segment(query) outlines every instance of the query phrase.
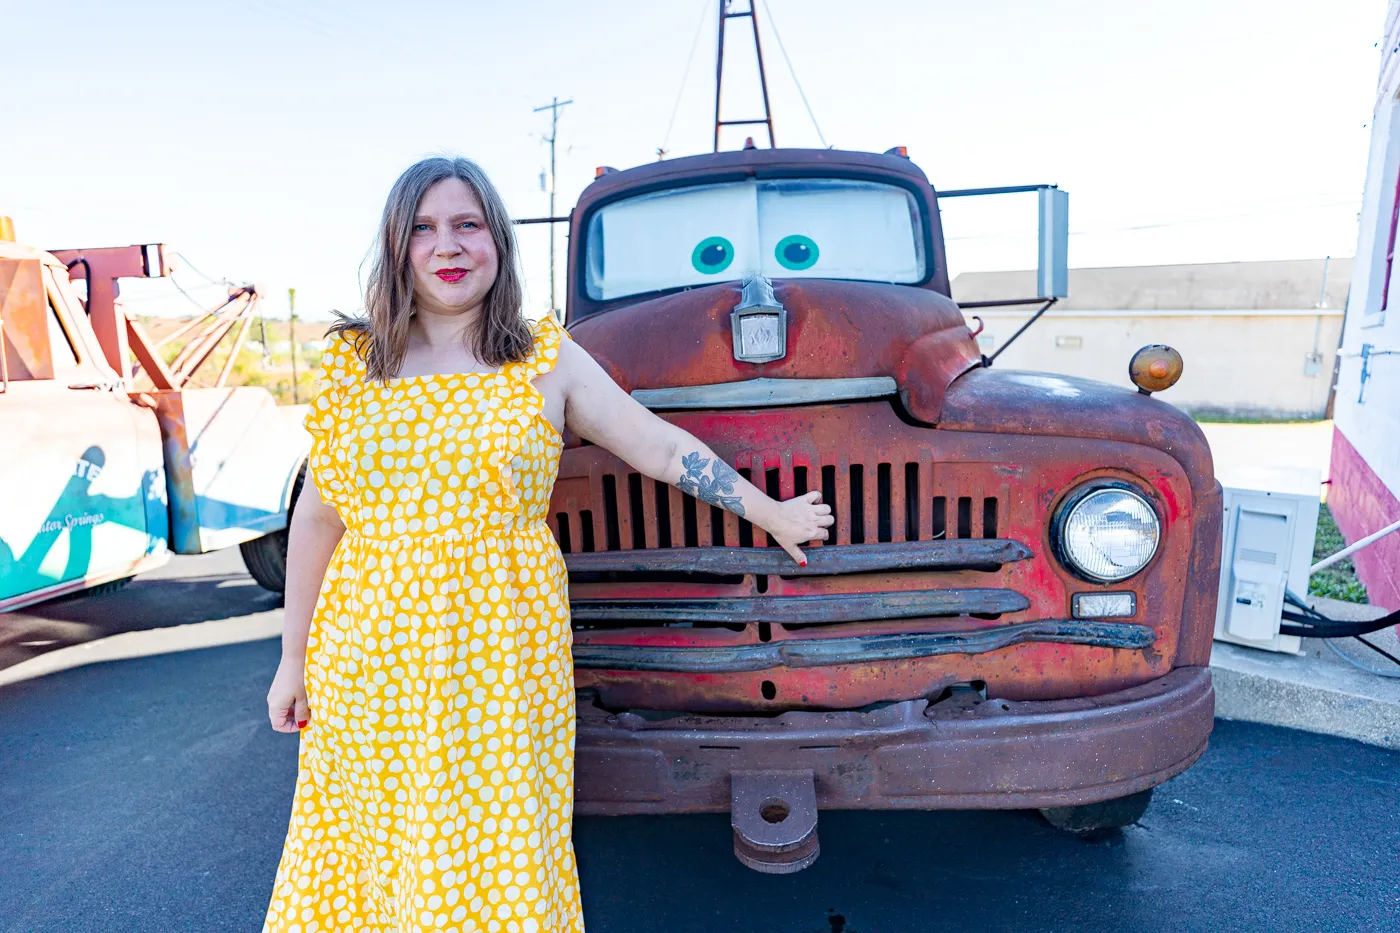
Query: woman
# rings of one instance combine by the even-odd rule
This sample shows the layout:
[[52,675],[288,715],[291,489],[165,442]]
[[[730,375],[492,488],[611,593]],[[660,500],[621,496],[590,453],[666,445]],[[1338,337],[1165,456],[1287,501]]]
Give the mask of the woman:
[[801,563],[800,542],[825,538],[833,517],[816,492],[780,503],[750,485],[694,436],[654,416],[618,387],[550,316],[531,328],[523,317],[513,227],[498,192],[469,160],[433,158],[412,166],[396,181],[384,210],[363,319],[337,323],[324,366],[327,384],[306,420],[314,439],[307,482],[291,521],[282,658],[267,697],[273,729],[301,733],[299,771],[289,829],[267,917],[266,931],[486,931],[550,933],[583,929],[572,843],[574,703],[566,571],[545,520],[565,428],[618,454],[647,476],[673,483],[762,527]]

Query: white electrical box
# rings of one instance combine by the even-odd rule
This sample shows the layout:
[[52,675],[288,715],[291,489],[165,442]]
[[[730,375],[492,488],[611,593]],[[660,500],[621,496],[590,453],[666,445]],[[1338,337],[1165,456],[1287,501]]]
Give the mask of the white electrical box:
[[1285,587],[1301,597],[1306,596],[1319,512],[1321,477],[1315,468],[1253,467],[1233,470],[1218,477],[1224,488],[1223,550],[1215,635],[1218,640],[1287,653],[1301,654],[1301,638],[1279,634]]

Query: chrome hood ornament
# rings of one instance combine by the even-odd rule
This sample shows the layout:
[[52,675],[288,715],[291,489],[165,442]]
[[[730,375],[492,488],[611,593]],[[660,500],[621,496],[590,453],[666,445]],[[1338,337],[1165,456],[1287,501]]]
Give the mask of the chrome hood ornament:
[[782,359],[786,354],[786,309],[776,298],[771,280],[760,274],[753,274],[743,280],[740,300],[731,313],[734,359],[745,362],[761,363]]

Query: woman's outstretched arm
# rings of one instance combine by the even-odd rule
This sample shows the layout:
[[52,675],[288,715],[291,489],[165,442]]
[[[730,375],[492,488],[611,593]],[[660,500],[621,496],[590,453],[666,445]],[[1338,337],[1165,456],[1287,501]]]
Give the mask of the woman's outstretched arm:
[[566,424],[578,435],[613,452],[648,477],[669,483],[705,502],[729,510],[767,531],[800,565],[806,562],[798,545],[813,540],[825,540],[834,521],[830,506],[820,502],[820,493],[815,491],[779,503],[744,479],[705,444],[686,431],[659,418],[622,390],[584,349],[567,340],[562,343],[557,368],[538,379],[542,389],[555,388],[564,396]]
[[345,528],[336,510],[324,502],[309,474],[294,509],[290,525],[287,557],[282,657],[267,697],[269,716],[273,729],[284,732],[297,732],[309,719],[305,681],[306,652],[310,626],[327,566]]

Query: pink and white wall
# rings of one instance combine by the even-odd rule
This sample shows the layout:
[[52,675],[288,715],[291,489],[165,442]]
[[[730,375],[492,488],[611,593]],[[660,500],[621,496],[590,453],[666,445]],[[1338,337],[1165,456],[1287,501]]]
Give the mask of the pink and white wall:
[[[1374,114],[1356,257],[1347,305],[1335,402],[1335,422],[1328,503],[1343,534],[1350,543],[1400,519],[1400,256],[1396,256],[1400,229],[1400,0],[1390,0]],[[1360,579],[1367,587],[1371,602],[1389,609],[1400,609],[1400,536],[1397,532],[1358,553],[1354,559]]]

